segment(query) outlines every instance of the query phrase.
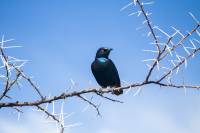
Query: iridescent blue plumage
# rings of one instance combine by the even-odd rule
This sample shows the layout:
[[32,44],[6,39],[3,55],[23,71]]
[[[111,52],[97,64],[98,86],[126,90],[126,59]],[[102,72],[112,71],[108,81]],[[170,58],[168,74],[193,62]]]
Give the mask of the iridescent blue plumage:
[[[114,87],[121,87],[118,72],[113,62],[108,57],[111,50],[114,50],[106,47],[103,47],[99,48],[96,54],[95,60],[94,61],[91,66],[92,72],[95,78],[98,83],[102,88],[106,88],[107,86]],[[123,90],[119,90],[121,91],[114,91],[115,96],[116,95],[119,95],[123,93]]]

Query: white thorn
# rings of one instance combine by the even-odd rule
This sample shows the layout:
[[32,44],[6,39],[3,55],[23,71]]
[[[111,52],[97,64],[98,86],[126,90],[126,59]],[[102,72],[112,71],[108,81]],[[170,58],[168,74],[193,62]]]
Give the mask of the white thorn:
[[178,31],[180,30],[176,30],[172,25],[171,27],[175,30],[184,38],[184,36]]
[[21,47],[23,46],[10,46],[8,47],[1,47],[2,49],[7,48],[12,48]]
[[172,36],[172,37],[176,35],[179,31],[176,31]]
[[148,13],[147,11],[146,16],[153,14],[154,13]]
[[143,50],[141,51],[153,52],[160,53],[158,51],[148,50]]
[[143,3],[143,1],[141,5],[149,4],[153,4],[155,2]]
[[120,80],[129,85],[130,85],[130,86],[126,93],[125,92],[125,96],[129,91],[131,89],[131,85],[129,83],[122,80]]
[[172,60],[171,59],[171,63],[176,67],[176,66]]
[[189,12],[191,16],[192,16],[195,20],[199,25],[199,23],[193,15]]
[[82,95],[86,100],[88,100],[83,94]]
[[[142,26],[136,29],[137,30],[144,27],[145,27],[149,25],[145,25],[143,26]],[[150,24],[151,24],[151,23],[150,22]]]
[[83,123],[79,123],[77,124],[66,126],[63,128],[74,126],[82,124]]
[[149,34],[148,33],[147,38],[151,33],[150,31]]
[[139,93],[142,88],[141,89],[141,85],[139,89],[133,96],[134,98],[135,94],[136,96],[138,92]]
[[197,40],[193,38],[192,39],[198,42],[199,44],[200,42],[200,41]]
[[142,60],[142,62],[147,61],[152,61],[152,60],[156,61],[156,59],[149,59],[145,60]]
[[143,24],[148,21],[146,20],[141,24]]
[[194,44],[190,38],[190,41],[194,47],[195,50],[196,48]]
[[148,67],[149,65],[149,69],[151,69],[153,67],[148,64],[144,62],[142,63],[145,63]]
[[187,60],[185,58],[185,69],[187,66]]
[[176,75],[177,74],[179,70],[179,66],[177,69]]
[[74,86],[74,83],[72,79],[71,80]]
[[82,111],[83,113],[90,105],[90,104]]
[[148,36],[152,33],[150,32],[148,32],[144,34],[141,36],[148,34],[147,36]]
[[200,36],[200,34],[196,29],[197,34]]
[[159,72],[159,67],[158,60],[156,61],[157,63],[157,67]]
[[166,45],[166,43],[148,43],[151,44],[155,44],[162,45]]
[[121,11],[134,3],[136,7],[136,0],[133,0],[135,1],[131,3],[124,7],[119,11]]
[[186,30],[189,35],[191,35],[191,33]]
[[134,13],[127,15],[130,16],[141,12],[143,11],[137,11],[139,12],[134,12]]
[[169,35],[159,28],[157,27],[155,27],[167,36],[170,37]]

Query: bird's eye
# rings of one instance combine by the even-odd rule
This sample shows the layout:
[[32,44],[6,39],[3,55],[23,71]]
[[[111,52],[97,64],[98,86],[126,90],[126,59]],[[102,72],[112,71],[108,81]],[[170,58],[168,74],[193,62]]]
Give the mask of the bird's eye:
[[102,52],[104,52],[103,48],[101,51]]

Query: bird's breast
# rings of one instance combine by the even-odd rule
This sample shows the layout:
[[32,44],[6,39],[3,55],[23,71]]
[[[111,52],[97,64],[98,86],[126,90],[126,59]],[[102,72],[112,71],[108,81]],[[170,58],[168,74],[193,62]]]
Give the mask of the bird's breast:
[[109,60],[105,58],[98,58],[97,60],[96,58],[95,64],[100,67],[107,67],[109,63]]

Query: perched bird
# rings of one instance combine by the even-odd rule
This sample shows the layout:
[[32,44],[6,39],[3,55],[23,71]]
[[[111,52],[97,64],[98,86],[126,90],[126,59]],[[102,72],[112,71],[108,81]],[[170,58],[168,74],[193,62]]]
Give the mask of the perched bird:
[[[116,87],[121,87],[120,80],[117,69],[116,68],[113,62],[108,57],[110,53],[111,50],[113,50],[112,48],[102,47],[100,48],[99,48],[96,54],[95,60],[93,62],[91,66],[92,72],[96,80],[101,87],[102,87],[101,89],[102,91],[102,88],[105,88],[108,86],[113,89]],[[118,90],[120,91],[116,91],[112,92],[116,95],[119,95],[123,93],[123,90]]]

